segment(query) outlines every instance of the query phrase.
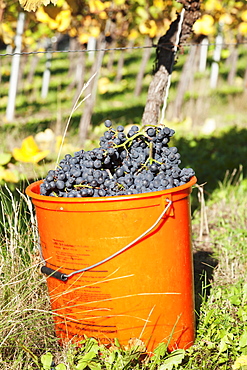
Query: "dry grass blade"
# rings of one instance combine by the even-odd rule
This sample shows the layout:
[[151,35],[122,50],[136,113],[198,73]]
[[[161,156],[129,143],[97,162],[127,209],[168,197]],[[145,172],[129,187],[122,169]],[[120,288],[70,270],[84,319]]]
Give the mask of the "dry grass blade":
[[145,323],[143,327],[139,336],[139,339],[141,339],[143,335],[143,333],[144,333],[148,322],[150,322],[150,320],[149,320],[154,310],[155,306],[155,304],[150,311],[146,320],[145,319]]
[[89,94],[79,102],[79,100],[84,91],[85,91],[93,79],[97,74],[97,72],[96,71],[84,85],[81,90],[75,102],[71,112],[68,119],[64,132],[59,150],[57,159],[56,166],[57,168],[60,159],[62,148],[64,144],[66,134],[71,120],[74,113],[79,107],[91,94]]
[[209,229],[207,215],[205,201],[203,185],[205,184],[200,185],[196,184],[195,186],[197,187],[198,191],[198,198],[201,205],[201,211],[200,224],[200,228],[199,241],[202,241],[203,237],[203,235],[209,235]]

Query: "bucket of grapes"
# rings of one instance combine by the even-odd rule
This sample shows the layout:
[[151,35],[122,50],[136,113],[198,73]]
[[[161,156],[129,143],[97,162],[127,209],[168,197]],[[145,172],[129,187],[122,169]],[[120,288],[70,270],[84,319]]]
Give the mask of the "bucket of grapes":
[[86,336],[96,338],[105,343],[109,343],[116,338],[123,344],[127,344],[130,339],[138,338],[145,342],[148,349],[152,350],[161,342],[169,342],[169,349],[186,348],[193,344],[195,324],[191,241],[190,193],[196,182],[194,171],[189,168],[181,168],[181,159],[176,147],[169,146],[170,139],[174,134],[174,130],[164,126],[149,126],[140,128],[134,125],[125,133],[123,125],[113,128],[110,120],[105,121],[106,131],[100,139],[99,147],[89,151],[80,150],[73,155],[67,154],[59,163],[56,169],[49,171],[45,179],[33,183],[27,187],[26,192],[31,198],[35,207],[43,262],[42,271],[46,276],[52,311],[54,317],[56,334],[61,342],[71,340],[78,342]]

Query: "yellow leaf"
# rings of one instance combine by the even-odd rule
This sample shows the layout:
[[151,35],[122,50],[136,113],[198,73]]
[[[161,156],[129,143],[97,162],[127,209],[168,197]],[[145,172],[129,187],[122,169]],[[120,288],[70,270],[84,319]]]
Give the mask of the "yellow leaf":
[[103,77],[99,79],[98,84],[98,90],[100,94],[105,94],[108,90],[109,85],[110,81],[107,77]]
[[61,7],[65,5],[68,5],[65,0],[57,0],[56,5],[59,7]]
[[2,38],[5,44],[11,44],[13,42],[15,35],[14,31],[11,28],[7,23],[1,23],[0,26],[0,38]]
[[78,36],[78,41],[82,44],[84,44],[88,42],[90,35],[87,33],[83,33]]
[[7,182],[17,183],[19,180],[18,172],[16,171],[14,171],[14,172],[8,169],[5,169],[3,175],[2,179]]
[[247,34],[247,22],[241,22],[239,25],[238,29],[240,34],[245,35]]
[[157,26],[154,20],[150,20],[149,23],[150,30],[149,31],[149,35],[152,39],[153,38],[156,36],[157,32]]
[[59,23],[57,21],[51,20],[48,25],[49,27],[50,28],[54,30],[55,30],[59,27]]
[[156,36],[157,32],[157,26],[154,20],[151,20],[144,23],[142,23],[139,25],[139,29],[142,34],[144,34],[148,35],[152,38]]
[[153,6],[157,8],[163,9],[164,7],[164,5],[163,0],[154,0],[153,2]]
[[100,34],[100,27],[96,26],[91,26],[93,27],[90,27],[89,31],[91,36],[97,38]]
[[57,11],[58,10],[51,12],[53,11],[46,12],[42,6],[36,13],[36,17],[39,22],[45,23],[47,24],[49,28],[58,30],[58,32],[63,32],[69,28],[71,20],[71,11],[70,9],[66,9]]
[[129,40],[134,40],[138,38],[139,34],[139,33],[136,29],[132,29],[129,34],[128,37]]
[[69,36],[72,37],[76,37],[77,35],[77,29],[74,27],[72,27],[69,31]]
[[41,151],[40,150],[35,141],[33,137],[34,136],[30,136],[26,138],[22,141],[22,143],[21,148],[14,148],[12,153],[15,160],[23,162],[32,163],[37,163],[41,160],[45,158],[49,153],[49,150]]
[[105,8],[104,2],[103,4],[100,0],[90,0],[89,3],[90,12],[93,13],[97,13],[104,10]]
[[59,24],[57,28],[58,32],[63,32],[69,28],[71,21],[71,12],[68,8],[67,10],[63,10],[59,12],[56,18],[56,20],[58,23]]
[[3,179],[3,181],[8,182],[12,182],[17,183],[19,180],[19,175],[17,170],[13,170],[13,171],[9,169],[5,169],[4,167],[0,166],[0,183]]
[[99,18],[104,20],[108,18],[108,16],[106,12],[105,11],[101,11],[99,14]]
[[141,34],[148,34],[148,30],[149,32],[148,28],[145,23],[141,23],[139,26],[139,31],[140,29]]
[[2,23],[1,25],[3,32],[8,34],[11,38],[15,36],[15,33],[9,24],[5,23]]
[[242,355],[236,359],[232,367],[233,370],[241,369],[245,366],[247,366],[247,355]]
[[214,23],[214,19],[211,15],[205,14],[199,19],[195,22],[193,26],[193,30],[195,33],[196,34],[209,35],[214,33],[215,32]]
[[241,15],[241,19],[245,22],[247,22],[247,10],[246,10],[242,12]]
[[124,5],[126,0],[114,0],[113,3],[114,3],[118,6]]
[[49,23],[52,19],[44,10],[42,6],[36,13],[36,17],[39,22],[45,23]]
[[46,6],[47,5],[51,3],[53,3],[55,6],[57,2],[57,0],[19,0],[20,5],[24,8],[23,9],[30,12],[31,11],[35,11],[42,5]]
[[205,4],[205,10],[209,12],[212,11],[212,12],[217,11],[221,11],[223,9],[222,2],[221,4],[220,0],[208,0]]
[[233,22],[233,18],[230,14],[226,13],[224,14],[222,14],[219,18],[219,22],[223,23],[224,24],[231,25]]
[[84,27],[88,27],[92,24],[93,20],[92,20],[91,16],[86,16],[83,20],[83,25]]

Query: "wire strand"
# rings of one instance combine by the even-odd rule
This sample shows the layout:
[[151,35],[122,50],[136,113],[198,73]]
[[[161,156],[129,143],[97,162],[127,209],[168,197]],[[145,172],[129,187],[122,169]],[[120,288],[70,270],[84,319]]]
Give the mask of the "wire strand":
[[[0,56],[4,56],[25,55],[31,55],[52,53],[79,53],[84,52],[82,53],[96,52],[103,51],[107,52],[111,51],[132,50],[144,49],[149,48],[165,48],[165,44],[161,43],[163,45],[155,44],[148,46],[128,46],[124,47],[106,48],[87,49],[73,50],[54,50],[50,49],[41,51],[19,52],[5,53],[0,53]],[[225,47],[228,46],[246,45],[247,43],[247,39],[246,41],[234,43],[222,43],[221,45]],[[197,45],[203,47],[205,46],[200,44],[200,43],[193,42],[191,43],[182,43],[178,46],[179,48],[184,47],[189,47],[195,45]],[[208,46],[214,46],[217,44],[214,42],[210,43],[208,43]]]

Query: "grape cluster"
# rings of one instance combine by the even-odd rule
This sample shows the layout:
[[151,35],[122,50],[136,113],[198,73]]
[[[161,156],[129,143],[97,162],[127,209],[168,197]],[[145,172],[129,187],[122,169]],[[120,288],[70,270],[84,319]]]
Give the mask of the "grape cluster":
[[89,151],[80,150],[72,156],[68,154],[62,159],[55,170],[50,170],[40,188],[40,194],[45,195],[59,197],[98,197],[127,195],[157,191],[168,189],[186,184],[195,173],[191,168],[180,168],[181,161],[180,156],[176,147],[169,147],[168,144],[175,131],[165,126],[149,126],[141,128],[135,125],[131,126],[127,134],[124,133],[124,127],[121,125],[114,129],[110,120],[106,120],[105,125],[107,129],[104,134],[100,139],[99,147]]

